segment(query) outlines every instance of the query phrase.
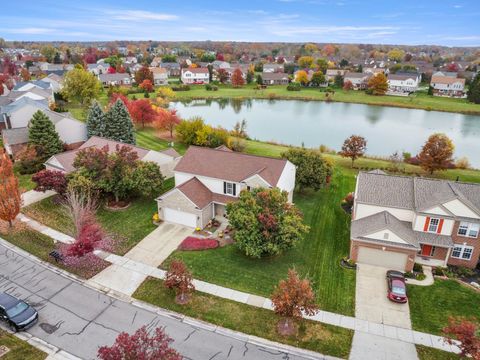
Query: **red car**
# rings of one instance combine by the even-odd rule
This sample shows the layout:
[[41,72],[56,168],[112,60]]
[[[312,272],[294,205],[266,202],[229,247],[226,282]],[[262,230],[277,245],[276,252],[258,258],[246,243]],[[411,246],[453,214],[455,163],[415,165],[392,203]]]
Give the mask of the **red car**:
[[388,299],[394,302],[401,303],[406,303],[408,300],[406,292],[406,285],[404,276],[401,272],[393,270],[389,270],[386,275],[388,291],[387,294]]

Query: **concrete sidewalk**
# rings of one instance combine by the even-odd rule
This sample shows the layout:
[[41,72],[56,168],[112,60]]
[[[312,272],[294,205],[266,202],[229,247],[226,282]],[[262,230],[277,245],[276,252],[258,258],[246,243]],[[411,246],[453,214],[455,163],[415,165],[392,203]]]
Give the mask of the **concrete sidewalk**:
[[42,200],[56,194],[56,192],[48,190],[48,191],[43,192],[39,192],[32,190],[26,192],[21,194],[22,202],[22,207],[25,207]]

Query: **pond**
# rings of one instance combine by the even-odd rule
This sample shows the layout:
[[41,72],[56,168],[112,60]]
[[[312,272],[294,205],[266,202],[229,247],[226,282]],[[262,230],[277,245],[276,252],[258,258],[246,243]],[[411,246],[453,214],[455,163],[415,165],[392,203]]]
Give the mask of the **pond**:
[[437,132],[446,133],[455,143],[455,158],[466,156],[474,167],[480,168],[480,116],[390,107],[334,102],[283,100],[197,100],[186,103],[177,102],[170,105],[177,109],[182,118],[201,116],[208,124],[219,125],[231,130],[236,122],[245,119],[247,123],[247,133],[251,138],[261,140],[308,147],[318,147],[322,144],[336,150],[340,149],[345,138],[353,134],[361,135],[367,139],[367,154],[379,156],[389,156],[396,151],[417,154],[430,134]]

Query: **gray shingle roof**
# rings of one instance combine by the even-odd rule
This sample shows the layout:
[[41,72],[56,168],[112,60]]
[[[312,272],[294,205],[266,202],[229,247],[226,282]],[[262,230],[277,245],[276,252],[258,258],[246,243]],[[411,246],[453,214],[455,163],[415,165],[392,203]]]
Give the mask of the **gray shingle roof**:
[[5,144],[12,145],[23,144],[28,142],[28,128],[26,127],[21,127],[23,128],[7,129],[2,130],[2,137]]

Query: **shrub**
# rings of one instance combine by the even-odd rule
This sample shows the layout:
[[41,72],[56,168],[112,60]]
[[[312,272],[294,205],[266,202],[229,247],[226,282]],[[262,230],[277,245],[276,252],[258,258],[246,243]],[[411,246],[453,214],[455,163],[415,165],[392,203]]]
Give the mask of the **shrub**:
[[420,281],[424,280],[426,277],[427,276],[423,273],[421,273],[417,275],[416,279]]
[[411,279],[415,278],[415,275],[411,272],[405,272],[404,274],[405,278],[411,278]]
[[209,91],[216,91],[218,90],[218,86],[209,84],[206,84],[205,87],[206,90]]
[[448,269],[445,267],[435,267],[434,270],[434,275],[441,276],[445,276],[447,272]]
[[293,82],[289,84],[288,83],[287,90],[290,91],[300,91],[301,89],[301,84],[297,82]]
[[423,268],[421,264],[415,263],[414,262],[413,270],[414,272],[423,273]]
[[[33,174],[41,170],[43,166],[44,158],[45,157],[39,156],[39,152],[32,146],[26,146],[18,153],[16,165],[20,174],[24,175],[25,174]],[[37,150],[41,150],[40,148]]]
[[408,162],[408,160],[412,157],[410,152],[403,152],[402,154],[403,160],[404,162]]
[[246,146],[245,140],[242,139],[237,137],[230,137],[227,142],[227,147],[234,151],[238,152],[242,152],[245,150]]
[[468,158],[466,157],[462,157],[458,159],[457,159],[455,163],[455,167],[459,169],[468,169],[470,168],[470,164]]
[[210,239],[198,238],[190,236],[183,240],[179,247],[180,250],[187,251],[198,250],[213,249],[218,247],[219,245],[218,241],[214,239]]
[[60,194],[64,194],[67,189],[67,181],[64,173],[59,171],[43,170],[33,175],[32,181],[36,183],[35,191],[44,192],[48,190],[53,190]]
[[171,88],[172,90],[177,92],[180,91],[188,91],[190,90],[190,86],[185,84],[179,84],[181,85],[172,86]]

